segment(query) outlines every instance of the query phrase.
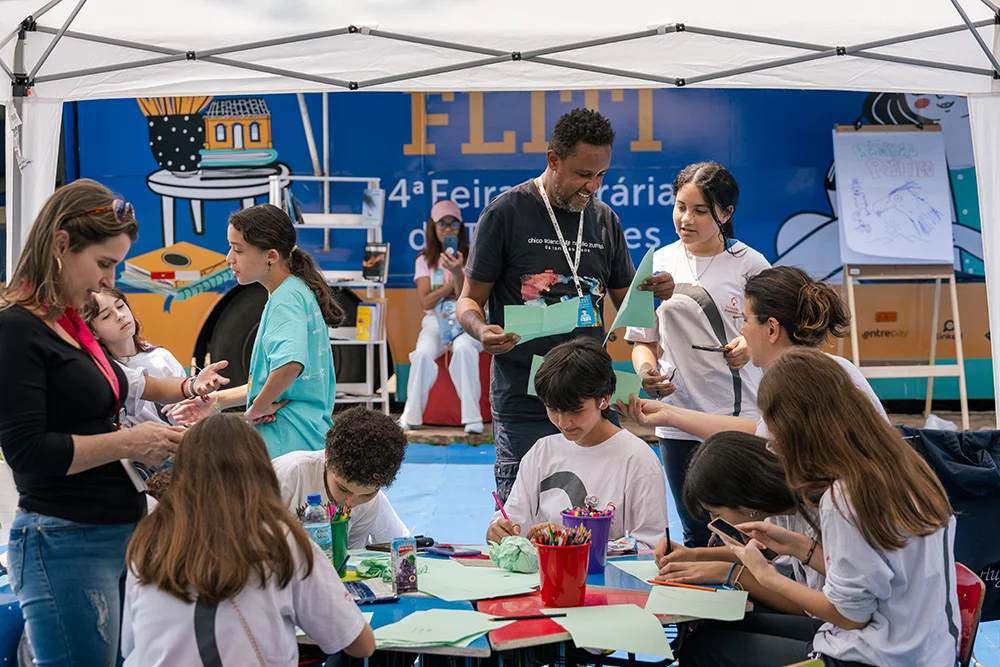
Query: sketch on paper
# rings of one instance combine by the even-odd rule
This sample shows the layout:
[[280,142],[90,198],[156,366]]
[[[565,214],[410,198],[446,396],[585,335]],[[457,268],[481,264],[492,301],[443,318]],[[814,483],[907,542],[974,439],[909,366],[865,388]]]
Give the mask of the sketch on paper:
[[855,223],[854,233],[868,235],[872,244],[886,245],[899,240],[911,243],[930,243],[933,232],[943,219],[943,215],[921,195],[921,184],[912,180],[894,188],[885,196],[869,206],[868,199],[861,182],[856,178],[850,183],[854,205],[851,218]]

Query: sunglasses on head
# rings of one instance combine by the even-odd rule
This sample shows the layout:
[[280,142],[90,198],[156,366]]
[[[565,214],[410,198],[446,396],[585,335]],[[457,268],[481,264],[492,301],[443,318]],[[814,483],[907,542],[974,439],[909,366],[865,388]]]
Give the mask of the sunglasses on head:
[[106,205],[92,210],[72,215],[65,218],[64,222],[74,218],[99,214],[109,211],[113,211],[116,221],[122,221],[123,217],[128,218],[134,218],[134,208],[132,204],[122,199],[115,199],[110,205]]
[[443,229],[451,228],[452,229],[458,229],[462,226],[462,222],[457,220],[449,222],[441,220],[435,223],[438,228]]

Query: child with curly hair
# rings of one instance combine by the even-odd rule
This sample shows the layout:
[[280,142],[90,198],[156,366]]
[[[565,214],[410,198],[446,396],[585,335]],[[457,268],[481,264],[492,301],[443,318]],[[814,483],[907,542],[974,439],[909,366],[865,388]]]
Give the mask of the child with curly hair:
[[403,431],[393,419],[381,412],[361,407],[355,407],[336,414],[334,426],[326,433],[324,451],[294,451],[273,459],[272,463],[278,479],[283,498],[291,509],[305,505],[309,494],[319,494],[323,503],[352,506],[348,543],[350,549],[362,548],[371,543],[388,542],[391,538],[409,536],[406,527],[396,514],[382,488],[387,487],[395,480],[406,451],[407,439]]

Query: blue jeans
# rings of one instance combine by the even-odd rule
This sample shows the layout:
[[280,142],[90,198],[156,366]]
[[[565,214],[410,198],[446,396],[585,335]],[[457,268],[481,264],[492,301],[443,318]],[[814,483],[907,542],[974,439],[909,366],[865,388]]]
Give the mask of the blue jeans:
[[[494,416],[492,425],[496,455],[496,462],[494,468],[497,493],[502,502],[506,502],[516,478],[521,459],[539,439],[559,432],[558,428],[547,418],[539,419],[500,420]],[[613,411],[610,421],[620,427],[617,413]]]
[[697,520],[688,513],[683,501],[683,487],[689,458],[695,449],[700,445],[700,441],[658,438],[660,453],[665,470],[670,492],[681,520],[683,531],[684,545],[691,548],[698,547],[705,547],[711,534],[707,527],[707,523]]
[[8,566],[12,589],[19,600],[26,624],[26,630],[38,666],[107,667],[120,664],[120,634],[124,585],[126,573],[125,555],[135,524],[103,525],[83,524],[19,509],[11,528],[8,549]]

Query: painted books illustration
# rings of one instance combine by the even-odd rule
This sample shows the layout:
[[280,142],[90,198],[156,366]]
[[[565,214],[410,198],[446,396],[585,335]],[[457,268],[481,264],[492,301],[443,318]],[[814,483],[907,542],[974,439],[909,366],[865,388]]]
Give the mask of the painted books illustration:
[[195,295],[220,287],[234,278],[224,255],[186,242],[180,242],[168,247],[157,250],[126,260],[124,270],[118,278],[122,283],[135,289],[160,294],[166,297],[165,310],[169,310],[170,303],[174,300],[182,301]]

